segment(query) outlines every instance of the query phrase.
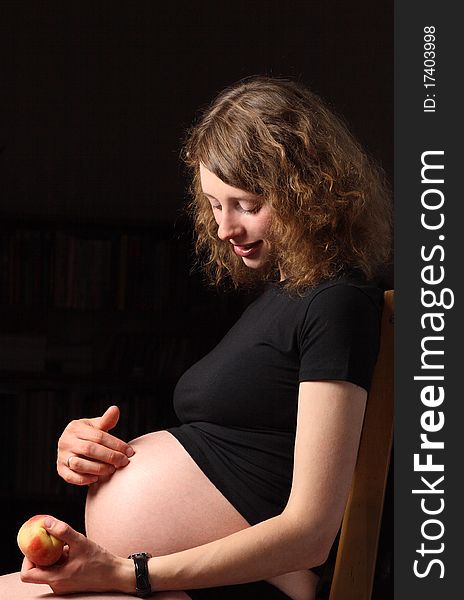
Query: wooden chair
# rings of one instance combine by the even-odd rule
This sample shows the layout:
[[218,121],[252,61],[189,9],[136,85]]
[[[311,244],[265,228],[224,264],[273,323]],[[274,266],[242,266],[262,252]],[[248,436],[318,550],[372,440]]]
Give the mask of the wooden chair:
[[380,348],[367,403],[356,466],[351,491],[344,514],[330,592],[329,600],[371,600],[376,564],[379,536],[382,518],[385,491],[392,447],[394,400],[393,350],[394,346],[393,318],[394,312],[394,290],[389,290],[384,293],[385,302],[382,318]]

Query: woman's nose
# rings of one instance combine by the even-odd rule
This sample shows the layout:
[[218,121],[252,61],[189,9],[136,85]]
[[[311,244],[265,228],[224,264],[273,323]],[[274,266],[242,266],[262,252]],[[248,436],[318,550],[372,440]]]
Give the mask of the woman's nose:
[[240,237],[243,231],[243,227],[240,222],[239,218],[230,214],[228,211],[222,211],[218,229],[218,236],[221,240],[225,241],[239,237]]

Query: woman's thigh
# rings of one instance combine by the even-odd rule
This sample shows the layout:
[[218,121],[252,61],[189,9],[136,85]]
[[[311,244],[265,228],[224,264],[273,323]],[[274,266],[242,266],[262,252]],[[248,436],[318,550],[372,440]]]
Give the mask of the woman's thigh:
[[[0,600],[71,600],[98,600],[102,599],[109,600],[120,600],[124,598],[136,598],[136,596],[111,592],[99,594],[86,593],[69,595],[58,595],[54,594],[48,585],[24,583],[20,580],[19,573],[13,573],[4,576],[0,576]],[[179,591],[171,592],[159,592],[150,597],[154,600],[190,600],[190,596],[183,592]]]

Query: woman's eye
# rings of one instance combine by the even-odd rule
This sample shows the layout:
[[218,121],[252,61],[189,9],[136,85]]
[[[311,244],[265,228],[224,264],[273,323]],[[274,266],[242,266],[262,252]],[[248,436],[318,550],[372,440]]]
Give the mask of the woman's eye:
[[249,209],[246,209],[240,206],[239,209],[243,214],[254,214],[258,213],[261,207],[262,206],[258,205],[254,207]]
[[[239,204],[237,204],[235,208],[241,213],[244,214],[254,214],[258,213],[261,208],[261,205],[259,204],[251,208],[246,208]],[[211,204],[211,207],[213,211],[222,211],[222,205],[218,204],[214,205],[215,204]]]

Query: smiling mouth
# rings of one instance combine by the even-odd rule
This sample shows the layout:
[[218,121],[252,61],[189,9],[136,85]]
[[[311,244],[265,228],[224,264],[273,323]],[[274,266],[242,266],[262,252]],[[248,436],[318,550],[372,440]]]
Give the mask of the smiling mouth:
[[233,249],[235,254],[241,257],[246,257],[250,256],[256,252],[257,252],[262,243],[262,239],[258,241],[250,244],[240,245],[233,245]]

